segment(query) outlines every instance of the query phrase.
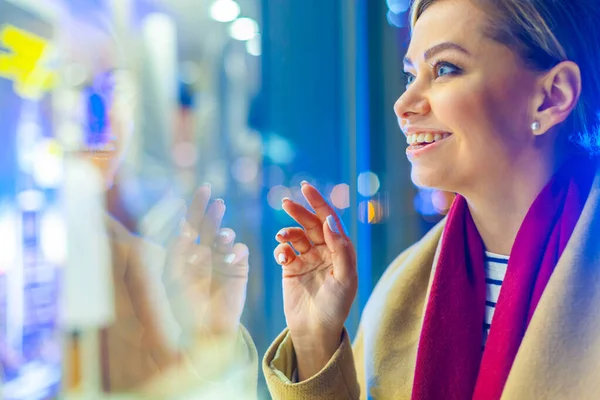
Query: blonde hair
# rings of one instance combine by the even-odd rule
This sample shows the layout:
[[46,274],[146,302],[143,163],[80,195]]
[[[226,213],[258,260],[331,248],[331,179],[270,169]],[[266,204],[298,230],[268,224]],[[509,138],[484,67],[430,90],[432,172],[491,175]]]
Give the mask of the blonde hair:
[[[575,62],[581,70],[582,84],[582,92],[578,103],[572,113],[564,124],[564,128],[568,133],[570,142],[591,155],[600,154],[600,75],[594,71],[597,58],[600,54],[600,6],[596,0],[472,0],[473,4],[485,10],[490,15],[488,28],[484,33],[492,39],[506,45],[515,51],[529,68],[541,71],[548,70],[561,62],[569,60]],[[411,27],[413,27],[424,11],[439,0],[414,0],[411,7]]]

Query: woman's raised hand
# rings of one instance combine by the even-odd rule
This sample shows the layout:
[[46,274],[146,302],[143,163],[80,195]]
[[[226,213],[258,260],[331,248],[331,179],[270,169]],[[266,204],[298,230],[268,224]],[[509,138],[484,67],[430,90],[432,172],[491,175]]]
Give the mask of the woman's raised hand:
[[234,230],[221,228],[221,224],[226,208],[224,202],[219,199],[210,204],[211,192],[210,186],[203,186],[197,190],[186,217],[182,222],[181,233],[170,246],[168,267],[163,278],[167,287],[172,308],[186,335],[233,335],[237,333],[245,302],[249,268],[248,259],[248,248],[243,244],[234,242],[236,237]]
[[276,238],[280,243],[274,251],[275,258],[282,267],[284,310],[297,358],[299,379],[304,380],[318,373],[326,364],[339,346],[343,327],[355,297],[358,284],[357,275],[355,250],[335,211],[315,188],[303,181],[302,192],[314,212],[310,211],[300,204],[288,199],[284,199],[283,208],[301,227],[284,228],[277,233]]

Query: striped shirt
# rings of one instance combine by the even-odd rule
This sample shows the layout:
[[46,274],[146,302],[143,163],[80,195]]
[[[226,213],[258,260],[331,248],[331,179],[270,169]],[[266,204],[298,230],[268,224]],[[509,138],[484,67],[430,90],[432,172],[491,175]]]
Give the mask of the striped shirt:
[[486,305],[483,332],[483,337],[482,348],[484,348],[489,334],[496,305],[498,301],[500,291],[507,269],[509,257],[492,253],[486,251],[485,256],[486,297]]

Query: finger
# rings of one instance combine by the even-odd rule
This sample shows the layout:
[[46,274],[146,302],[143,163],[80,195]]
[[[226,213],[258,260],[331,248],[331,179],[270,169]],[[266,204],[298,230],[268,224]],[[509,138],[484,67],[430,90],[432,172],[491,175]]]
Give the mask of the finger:
[[249,267],[249,249],[244,243],[236,243],[231,250],[231,252],[223,257],[223,262],[222,262],[215,266],[215,271],[220,274],[230,277],[248,277]]
[[[309,204],[315,211],[316,215],[321,223],[325,222],[329,215],[336,215],[335,209],[329,205],[329,204],[318,190],[313,186],[307,182],[303,181],[301,191]],[[340,233],[344,235],[346,234],[340,226]]]
[[353,245],[347,236],[342,233],[342,229],[341,222],[338,217],[334,214],[327,217],[323,225],[323,229],[325,233],[325,240],[328,248],[331,253],[334,269],[334,276],[341,284],[350,284],[356,282],[356,257]]
[[282,206],[285,212],[304,228],[307,236],[313,244],[318,245],[325,243],[323,234],[322,223],[318,217],[312,212],[305,208],[304,206],[286,198],[283,202]]
[[183,267],[184,269],[184,275],[190,276],[191,275],[198,277],[199,276],[210,276],[212,265],[211,258],[212,260],[212,251],[208,246],[194,244],[182,254],[182,258],[185,263]]
[[247,246],[245,244],[241,243],[236,243],[233,248],[232,253],[233,254],[235,255],[235,259],[233,260],[232,264],[243,265],[248,265],[249,263],[249,250]]
[[297,256],[293,248],[287,243],[283,244],[279,244],[274,251],[274,256],[277,263],[281,265],[282,269],[283,278],[299,276],[311,271],[311,264],[307,264],[301,256]]
[[236,233],[231,229],[225,228],[219,229],[219,231],[217,236],[215,240],[215,250],[219,253],[224,255],[228,255],[232,253],[232,250],[235,243]]
[[182,224],[181,233],[169,246],[168,258],[168,262],[164,272],[167,283],[182,282],[188,272],[189,266],[200,264],[210,256],[206,251],[206,246],[202,246],[203,250],[198,247],[201,247],[195,244],[195,239],[197,235],[191,226],[184,220]]
[[203,219],[200,225],[200,243],[209,246],[213,245],[218,231],[222,222],[226,207],[222,199],[218,199],[209,206]]
[[196,231],[200,231],[200,226],[204,218],[205,211],[211,196],[211,189],[210,185],[206,184],[197,189],[194,195],[192,202],[190,206],[186,217],[190,224]]
[[291,244],[295,250],[302,254],[306,253],[312,249],[312,244],[307,236],[305,230],[301,228],[294,227],[292,228],[285,228],[279,231],[276,236],[276,240],[281,243],[287,242]]
[[277,246],[274,251],[274,257],[277,263],[284,267],[289,266],[293,266],[298,259],[297,255],[292,248],[288,243],[284,243]]

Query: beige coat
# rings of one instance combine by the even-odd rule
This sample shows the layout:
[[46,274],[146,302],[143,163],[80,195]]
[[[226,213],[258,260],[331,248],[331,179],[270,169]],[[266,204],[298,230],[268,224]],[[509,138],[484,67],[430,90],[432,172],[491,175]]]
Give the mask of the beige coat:
[[[291,340],[285,331],[274,342],[264,357],[263,368],[273,399],[410,399],[416,359],[417,347],[426,303],[445,221],[443,221],[418,242],[399,256],[389,267],[377,285],[364,310],[358,334],[352,347],[346,332],[340,347],[323,370],[309,380],[296,384],[289,381],[295,362]],[[600,399],[600,169],[598,169],[590,195],[573,234],[546,288],[524,337],[510,373],[502,396],[503,400],[569,399],[586,400]]]

